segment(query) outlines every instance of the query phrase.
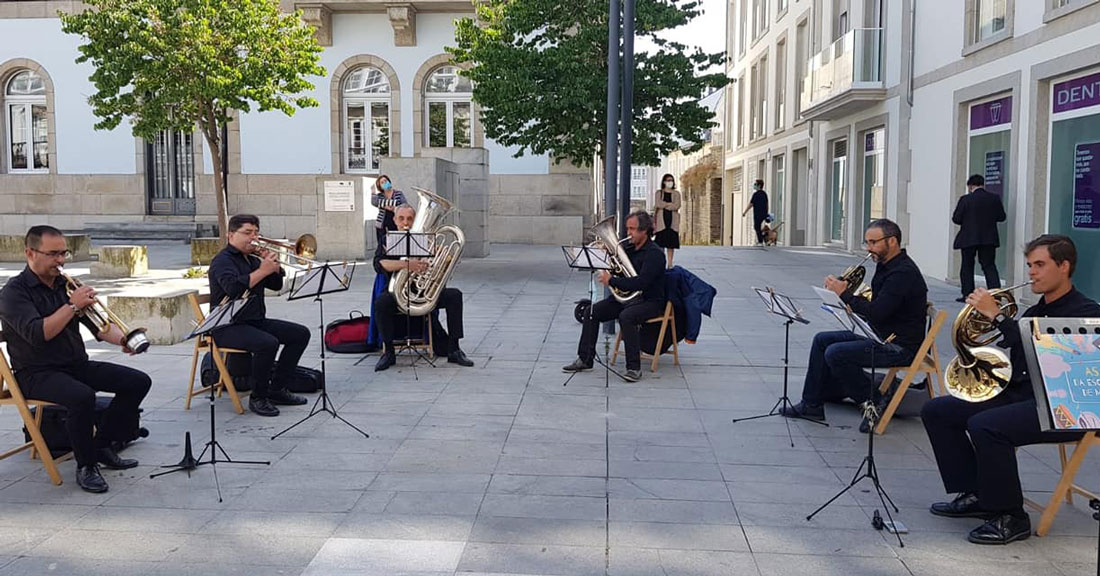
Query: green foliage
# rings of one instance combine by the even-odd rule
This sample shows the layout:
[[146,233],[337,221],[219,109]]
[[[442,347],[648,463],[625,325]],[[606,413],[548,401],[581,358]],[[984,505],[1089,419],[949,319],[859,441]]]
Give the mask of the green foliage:
[[[474,82],[474,100],[481,105],[481,116],[486,135],[503,145],[518,146],[521,153],[551,154],[557,163],[566,158],[577,164],[591,165],[594,153],[602,150],[606,119],[608,3],[595,0],[573,0],[565,10],[560,0],[476,0],[477,17],[459,20],[456,25],[456,47],[448,48],[456,62],[474,64],[462,73]],[[725,86],[729,81],[722,72],[705,72],[725,62],[722,53],[710,54],[655,37],[658,32],[683,25],[700,14],[697,0],[636,0],[636,39],[649,38],[659,47],[656,53],[636,55],[634,75],[633,164],[658,165],[662,156],[688,143],[692,151],[702,146],[702,131],[714,125],[710,111],[698,104],[699,97]]]
[[[302,94],[315,87],[306,78],[326,74],[319,62],[321,50],[313,36],[313,29],[302,21],[299,13],[281,13],[278,0],[84,0],[87,10],[73,14],[60,14],[63,31],[84,37],[77,63],[89,62],[95,67],[90,79],[96,90],[88,99],[98,119],[96,129],[111,130],[128,118],[134,134],[149,140],[167,128],[191,133],[198,126],[211,150],[214,169],[220,173],[221,129],[230,121],[231,111],[278,110],[290,116],[299,108],[319,106],[316,100]],[[224,231],[225,211],[222,178],[215,178],[220,219]]]
[[208,272],[205,267],[191,267],[186,270],[183,274],[183,278],[187,279],[206,278]]

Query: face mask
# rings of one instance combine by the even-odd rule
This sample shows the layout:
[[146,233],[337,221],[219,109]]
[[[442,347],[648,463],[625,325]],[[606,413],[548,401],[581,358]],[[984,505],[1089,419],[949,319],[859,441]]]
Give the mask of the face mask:
[[388,181],[382,183],[381,188],[381,189],[385,191],[391,189],[391,183]]
[[673,188],[673,184],[670,182],[664,182],[663,185],[664,188],[669,189]]

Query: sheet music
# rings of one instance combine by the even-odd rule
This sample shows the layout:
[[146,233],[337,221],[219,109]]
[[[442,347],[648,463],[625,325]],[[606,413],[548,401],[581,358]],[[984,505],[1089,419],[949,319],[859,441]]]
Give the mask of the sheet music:
[[609,257],[605,251],[591,246],[561,246],[569,267],[590,270],[611,270],[612,267],[610,263]]
[[[435,235],[430,233],[408,233],[397,231],[388,231],[386,237],[386,244],[385,253],[392,256],[411,257],[428,257],[432,256],[430,249],[431,238]],[[406,248],[406,236],[410,237]]]
[[847,308],[839,296],[834,292],[818,286],[811,286],[825,305],[828,306],[844,310]]
[[325,273],[326,267],[321,267],[308,269],[300,272],[295,276],[292,291],[298,293],[312,294],[320,291],[322,282],[325,277]]

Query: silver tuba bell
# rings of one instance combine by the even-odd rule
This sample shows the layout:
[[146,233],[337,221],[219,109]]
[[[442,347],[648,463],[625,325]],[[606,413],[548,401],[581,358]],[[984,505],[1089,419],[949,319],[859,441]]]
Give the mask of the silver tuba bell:
[[459,259],[465,243],[465,235],[459,227],[452,225],[441,225],[443,218],[452,211],[452,204],[441,196],[422,188],[412,187],[421,197],[410,232],[415,233],[435,233],[430,242],[429,268],[424,273],[412,273],[407,269],[398,270],[390,280],[389,290],[395,297],[399,311],[410,316],[425,316],[436,308],[440,296],[451,276]]
[[[615,215],[598,222],[589,232],[595,237],[592,245],[603,250],[608,256],[608,260],[611,266],[610,272],[613,276],[624,277],[635,277],[637,274],[622,245],[626,239],[619,240],[617,233],[616,220]],[[610,287],[611,295],[618,301],[625,304],[641,296],[641,291],[626,291]]]

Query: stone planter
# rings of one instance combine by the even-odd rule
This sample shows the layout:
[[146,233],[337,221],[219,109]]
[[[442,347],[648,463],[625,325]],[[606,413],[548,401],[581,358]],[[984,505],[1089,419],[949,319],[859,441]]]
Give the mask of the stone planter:
[[225,245],[224,239],[217,237],[211,237],[209,238],[192,238],[190,243],[191,251],[191,264],[194,266],[208,266],[213,258]]
[[117,245],[103,246],[99,249],[99,259],[91,264],[91,275],[106,278],[127,278],[141,276],[148,274],[148,259],[147,246]]
[[194,327],[192,322],[194,318],[188,299],[188,294],[197,294],[197,290],[185,289],[148,294],[148,291],[121,293],[108,297],[106,305],[132,329],[143,327],[147,329],[147,336],[153,345],[171,345],[184,341]]
[[[0,235],[0,262],[25,262],[25,235]],[[78,234],[66,235],[67,245],[74,255],[67,261],[71,262],[80,261],[86,261],[90,259],[90,238],[86,235]]]

